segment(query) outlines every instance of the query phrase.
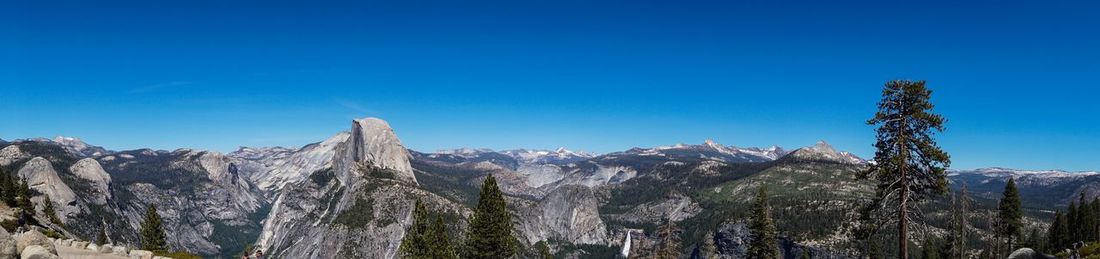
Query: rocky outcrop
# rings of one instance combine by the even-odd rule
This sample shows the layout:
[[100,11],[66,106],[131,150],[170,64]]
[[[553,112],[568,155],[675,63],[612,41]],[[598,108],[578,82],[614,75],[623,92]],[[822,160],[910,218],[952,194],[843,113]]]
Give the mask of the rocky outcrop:
[[[406,228],[412,223],[412,211],[416,200],[421,200],[434,212],[454,215],[449,217],[463,219],[470,214],[469,210],[448,200],[419,188],[409,162],[407,151],[385,121],[369,118],[354,121],[352,131],[346,140],[335,148],[333,167],[312,172],[301,172],[310,176],[285,186],[278,196],[267,219],[257,245],[272,257],[287,258],[395,258]],[[465,222],[453,222],[452,225],[465,226]]]
[[[606,226],[600,217],[598,209],[599,201],[593,189],[585,186],[575,185],[561,187],[550,193],[535,205],[521,209],[517,228],[529,244],[547,240],[563,241],[578,244],[608,244],[608,235]],[[513,204],[519,203],[513,200]]]
[[243,148],[227,155],[236,160],[240,172],[272,199],[286,184],[300,181],[312,173],[325,168],[332,168],[332,163],[336,147],[346,141],[350,135],[348,132],[341,132],[321,142],[304,146],[297,150],[282,148]]
[[0,166],[6,166],[11,164],[19,160],[28,158],[29,156],[25,153],[22,152],[18,145],[9,145],[0,150]]
[[365,166],[389,170],[393,172],[393,178],[399,181],[415,184],[417,183],[410,164],[408,151],[401,143],[388,123],[380,119],[374,118],[353,120],[351,134],[346,141],[335,148],[334,167],[337,178],[346,185],[352,185],[362,177],[361,167]]
[[21,251],[20,258],[23,259],[55,259],[59,258],[56,252],[52,252],[45,247],[38,245],[31,245]]
[[85,158],[78,161],[69,168],[72,173],[78,177],[90,181],[93,188],[91,189],[96,193],[91,193],[89,199],[96,204],[105,205],[111,197],[110,187],[111,181],[111,177],[94,158]]
[[[52,201],[58,216],[62,222],[66,222],[81,211],[80,207],[76,203],[77,198],[75,192],[66,184],[62,180],[51,164],[47,159],[40,157],[36,157],[28,161],[23,166],[18,172],[18,176],[26,180],[30,188],[48,196]],[[41,204],[44,200],[35,198],[35,202]]]
[[639,205],[625,213],[618,215],[612,215],[611,217],[620,221],[637,223],[656,222],[660,222],[664,220],[681,221],[693,217],[703,210],[698,203],[694,202],[690,197],[677,193],[672,193],[663,199]]
[[41,233],[37,231],[32,230],[19,234],[15,235],[16,247],[16,251],[23,251],[27,248],[33,246],[40,246],[42,247],[51,254],[57,254],[57,251],[55,247],[48,237]]
[[8,233],[4,228],[0,228],[0,258],[11,258],[15,257],[19,255],[19,250],[17,250],[17,242],[12,235]]

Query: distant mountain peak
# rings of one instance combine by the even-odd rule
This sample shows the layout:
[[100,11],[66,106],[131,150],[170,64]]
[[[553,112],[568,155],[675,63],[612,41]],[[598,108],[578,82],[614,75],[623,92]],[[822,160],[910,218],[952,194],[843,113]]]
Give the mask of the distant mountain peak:
[[83,156],[97,156],[109,153],[109,151],[101,147],[87,144],[79,138],[73,137],[67,137],[59,135],[50,140],[44,140],[46,141],[50,141],[60,145],[70,152]]
[[848,152],[842,152],[838,151],[831,145],[822,139],[812,146],[798,149],[791,153],[790,155],[796,158],[805,159],[809,159],[826,160],[844,163],[855,164],[863,164],[868,162]]

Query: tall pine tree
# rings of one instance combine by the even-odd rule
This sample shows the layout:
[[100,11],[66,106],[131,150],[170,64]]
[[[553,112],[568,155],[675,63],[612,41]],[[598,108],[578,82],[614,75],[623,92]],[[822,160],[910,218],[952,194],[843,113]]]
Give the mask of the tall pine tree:
[[488,175],[482,185],[478,202],[473,217],[470,221],[467,237],[465,250],[466,258],[476,259],[487,258],[507,258],[515,254],[516,249],[515,240],[512,234],[512,216],[508,210],[502,193],[492,175]]
[[[932,195],[942,194],[948,189],[945,170],[950,164],[950,156],[938,146],[934,138],[935,134],[943,131],[945,119],[932,111],[934,106],[931,102],[931,90],[927,89],[924,81],[895,80],[885,84],[876,115],[866,123],[873,125],[877,125],[875,163],[866,171],[859,174],[860,179],[872,178],[878,182],[876,197],[864,213],[877,213],[879,219],[870,223],[877,226],[893,221],[898,225],[898,250],[901,258],[908,258],[909,228],[914,215],[913,206]],[[885,215],[896,215],[891,218]]]
[[47,217],[51,223],[61,226],[63,224],[57,215],[52,201],[48,195],[45,196],[43,203],[43,212]]
[[1048,241],[1047,245],[1048,251],[1055,252],[1059,251],[1067,247],[1068,231],[1066,219],[1065,215],[1060,212],[1062,211],[1056,211],[1047,235]]
[[1000,237],[1005,238],[1008,250],[1011,251],[1015,249],[1015,244],[1018,240],[1022,225],[1021,219],[1022,219],[1021,203],[1020,196],[1013,178],[1010,178],[1007,183],[1004,189],[1003,196],[999,204],[998,219],[998,226],[999,228],[997,232]]
[[659,242],[656,253],[656,259],[677,259],[681,257],[681,249],[680,242],[681,244],[680,234],[676,225],[672,221],[671,219],[666,219],[666,223],[661,226],[657,230],[657,234],[660,241]]
[[140,235],[142,239],[142,249],[152,251],[165,251],[167,248],[166,239],[166,235],[162,225],[162,221],[156,208],[155,205],[150,204],[147,208],[143,221],[140,227]]
[[1078,221],[1079,234],[1078,234],[1080,241],[1084,241],[1088,242],[1095,241],[1094,232],[1096,221],[1096,217],[1093,213],[1093,209],[1086,199],[1083,191],[1079,196],[1079,201],[1078,215],[1079,223]]
[[422,201],[418,199],[415,204],[414,213],[414,221],[407,231],[403,239],[399,248],[403,258],[434,258],[443,259],[458,258],[451,244],[441,216],[432,216],[426,208]]
[[752,236],[747,252],[748,258],[774,259],[779,257],[778,245],[777,240],[776,226],[770,215],[770,207],[768,203],[767,188],[762,185],[757,192],[751,211],[749,229]]
[[421,200],[417,199],[415,203],[413,214],[413,224],[407,230],[399,248],[403,258],[431,258],[430,248],[432,245],[429,239],[429,231],[430,225],[428,212]]

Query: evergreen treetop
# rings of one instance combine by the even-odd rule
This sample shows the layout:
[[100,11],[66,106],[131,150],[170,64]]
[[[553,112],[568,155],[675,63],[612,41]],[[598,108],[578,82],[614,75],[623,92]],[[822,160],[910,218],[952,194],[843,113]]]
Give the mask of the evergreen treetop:
[[142,238],[142,249],[152,251],[165,251],[167,248],[166,235],[162,225],[162,221],[157,210],[155,205],[150,204],[147,208],[143,221],[141,225],[140,234]]
[[1010,251],[1015,249],[1015,244],[1021,231],[1022,225],[1021,199],[1015,183],[1014,179],[1010,177],[1004,189],[1003,196],[999,204],[998,219],[998,228],[997,233],[1003,238],[1005,238]]
[[774,259],[780,256],[778,249],[776,226],[770,215],[770,207],[768,203],[767,188],[762,185],[757,192],[751,211],[750,223],[749,228],[752,236],[747,253],[748,258]]
[[487,258],[508,258],[514,255],[516,250],[516,242],[512,234],[512,215],[507,209],[506,201],[493,176],[488,174],[482,185],[477,205],[469,225],[465,247],[466,258],[476,259]]

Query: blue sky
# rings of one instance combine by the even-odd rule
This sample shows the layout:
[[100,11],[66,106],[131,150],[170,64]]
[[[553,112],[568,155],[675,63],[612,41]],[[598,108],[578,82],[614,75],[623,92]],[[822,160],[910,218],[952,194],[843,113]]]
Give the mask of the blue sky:
[[997,166],[1030,169],[1100,170],[1100,116],[1095,105],[1100,94],[1100,19],[1098,2],[1058,1],[1054,3],[883,1],[833,3],[766,1],[373,1],[324,2],[318,1],[5,1],[0,9],[0,127],[0,139],[76,136],[111,149],[186,147],[230,151],[240,146],[298,146],[322,140],[349,127],[351,118],[375,116],[388,120],[408,147],[423,151],[459,147],[575,149],[598,152],[679,143],[701,143],[709,137],[728,145],[801,147],[822,140],[865,157],[872,155],[873,130],[863,122],[872,115],[883,81],[902,78],[928,79],[938,111],[950,119],[938,142],[953,155],[955,169]]

